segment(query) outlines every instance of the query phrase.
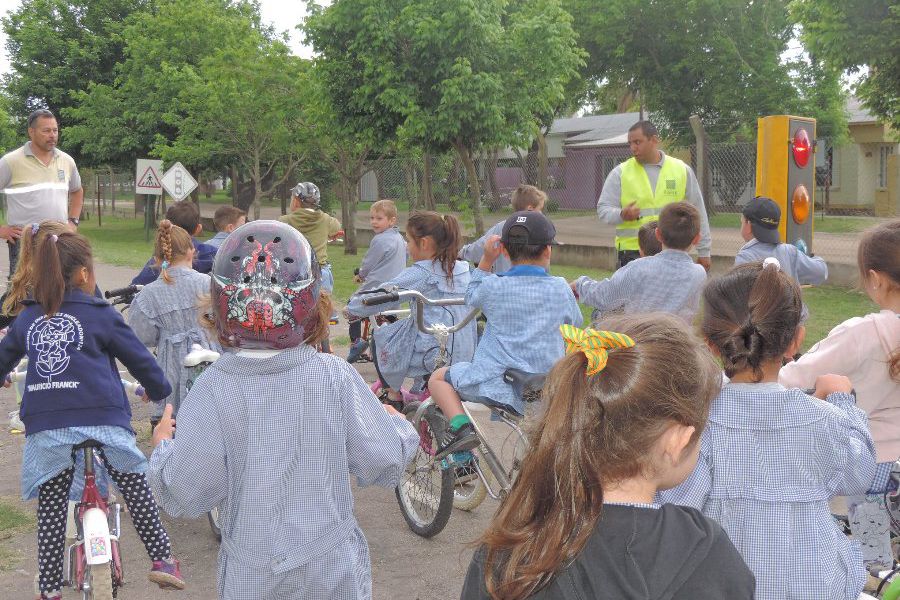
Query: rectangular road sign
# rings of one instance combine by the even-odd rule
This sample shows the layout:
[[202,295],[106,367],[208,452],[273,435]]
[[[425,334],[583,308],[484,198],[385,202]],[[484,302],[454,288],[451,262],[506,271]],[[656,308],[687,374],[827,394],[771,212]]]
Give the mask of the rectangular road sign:
[[161,180],[162,168],[162,160],[137,159],[135,181],[135,193],[162,196],[162,184]]
[[198,183],[194,178],[180,162],[177,162],[163,174],[162,180],[162,184],[167,192],[177,201],[181,201],[185,198],[197,187]]

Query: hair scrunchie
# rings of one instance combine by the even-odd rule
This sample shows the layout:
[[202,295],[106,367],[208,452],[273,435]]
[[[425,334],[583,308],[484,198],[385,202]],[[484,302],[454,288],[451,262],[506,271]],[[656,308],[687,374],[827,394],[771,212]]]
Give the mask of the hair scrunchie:
[[608,350],[615,348],[629,348],[635,346],[635,342],[627,335],[609,331],[598,331],[590,328],[582,329],[566,324],[559,326],[566,345],[566,355],[578,352],[584,353],[588,361],[586,372],[588,376],[598,373],[606,367],[608,360]]

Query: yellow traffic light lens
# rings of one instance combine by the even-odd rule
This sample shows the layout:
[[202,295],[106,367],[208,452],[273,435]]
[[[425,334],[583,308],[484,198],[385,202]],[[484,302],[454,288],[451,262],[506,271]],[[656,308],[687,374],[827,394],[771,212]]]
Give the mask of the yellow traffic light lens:
[[793,158],[797,166],[804,168],[808,164],[811,152],[811,146],[808,134],[805,129],[800,128],[795,131],[791,145]]
[[791,212],[793,220],[798,224],[802,224],[808,219],[810,212],[810,197],[807,188],[801,184],[794,189],[791,202]]

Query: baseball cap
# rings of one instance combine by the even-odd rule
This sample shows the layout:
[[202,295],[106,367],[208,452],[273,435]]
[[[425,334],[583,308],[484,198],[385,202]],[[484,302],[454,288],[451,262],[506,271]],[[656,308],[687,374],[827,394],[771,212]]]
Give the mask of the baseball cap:
[[504,244],[549,245],[559,245],[555,238],[556,230],[551,221],[538,211],[520,211],[512,214],[505,222],[502,229],[501,240]]
[[753,236],[759,241],[764,243],[777,244],[781,243],[778,229],[781,218],[781,209],[772,199],[760,196],[752,199],[742,210],[742,214],[750,223]]

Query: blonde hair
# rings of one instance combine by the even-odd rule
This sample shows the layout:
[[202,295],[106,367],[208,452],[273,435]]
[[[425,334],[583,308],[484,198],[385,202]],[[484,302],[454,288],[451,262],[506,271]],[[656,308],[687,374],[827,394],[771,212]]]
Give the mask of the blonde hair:
[[46,235],[60,235],[70,231],[68,225],[57,221],[44,221],[39,224],[28,225],[23,228],[23,233],[20,239],[20,252],[16,270],[10,282],[8,294],[2,305],[2,312],[7,315],[17,315],[23,308],[21,303],[33,290],[34,285],[33,276],[34,272],[33,257],[37,248]]
[[161,276],[166,283],[173,283],[167,269],[171,263],[187,256],[194,249],[192,238],[187,231],[165,218],[159,225],[154,248],[154,257],[161,268]]
[[521,184],[513,191],[511,198],[511,205],[514,211],[524,211],[533,208],[539,210],[543,207],[547,200],[547,194],[533,185]]
[[386,200],[380,200],[373,203],[370,208],[370,213],[379,212],[383,214],[389,219],[395,219],[398,215],[396,204],[391,200],[384,199]]

